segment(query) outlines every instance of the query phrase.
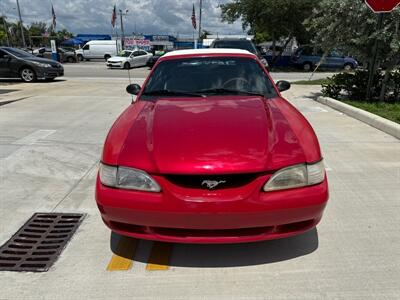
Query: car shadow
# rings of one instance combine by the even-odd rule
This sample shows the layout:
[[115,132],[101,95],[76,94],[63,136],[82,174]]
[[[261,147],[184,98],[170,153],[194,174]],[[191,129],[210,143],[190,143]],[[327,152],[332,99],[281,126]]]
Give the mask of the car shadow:
[[[318,248],[318,233],[316,227],[302,234],[288,238],[268,241],[240,244],[173,244],[173,248],[169,264],[171,266],[183,267],[212,268],[239,267],[275,263],[292,259],[312,253]],[[123,250],[119,250],[118,244],[123,239],[133,242],[134,238],[124,237],[112,232],[110,240],[110,246],[113,253],[122,257],[131,258],[132,254],[127,253]],[[154,243],[150,241],[140,240],[139,248],[145,249],[148,251],[137,251],[134,257],[134,261],[138,261],[143,263],[147,263],[151,246]]]
[[[20,79],[16,78],[17,79],[0,79],[0,85],[3,86],[2,84],[4,84],[6,86],[8,84],[19,84],[26,83]],[[45,83],[55,83],[62,82],[66,81],[66,79],[56,78],[57,79],[49,80],[39,80],[32,82],[28,83],[30,84]]]
[[316,100],[318,97],[323,96],[322,92],[313,92],[309,93],[310,94],[304,96],[304,98],[314,100]]

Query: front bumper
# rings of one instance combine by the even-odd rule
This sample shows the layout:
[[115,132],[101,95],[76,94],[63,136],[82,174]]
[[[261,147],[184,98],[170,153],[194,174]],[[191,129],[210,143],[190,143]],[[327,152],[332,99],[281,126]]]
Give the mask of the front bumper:
[[108,62],[106,63],[107,67],[112,68],[122,68],[123,66],[122,62]]
[[[176,189],[172,191],[165,190],[160,193],[151,193],[110,188],[102,185],[97,178],[96,193],[96,200],[104,223],[113,231],[119,234],[144,239],[182,243],[240,243],[282,238],[302,233],[316,226],[321,218],[328,199],[328,187],[327,180],[318,185],[307,187],[266,193],[258,189],[240,199],[236,197],[229,199],[206,199],[182,197],[177,197]],[[161,177],[156,179],[161,185],[166,186]],[[258,184],[266,181],[265,177],[259,180]]]
[[43,69],[38,71],[37,74],[38,79],[46,79],[59,77],[64,76],[64,69],[62,68],[45,68]]

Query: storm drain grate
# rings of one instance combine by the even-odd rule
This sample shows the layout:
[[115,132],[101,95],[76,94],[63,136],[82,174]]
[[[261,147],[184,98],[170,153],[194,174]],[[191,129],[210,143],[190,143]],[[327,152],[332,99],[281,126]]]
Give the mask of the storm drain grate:
[[81,214],[51,213],[35,213],[10,240],[0,247],[0,271],[19,271],[44,272],[48,270],[57,259],[81,223],[85,215]]

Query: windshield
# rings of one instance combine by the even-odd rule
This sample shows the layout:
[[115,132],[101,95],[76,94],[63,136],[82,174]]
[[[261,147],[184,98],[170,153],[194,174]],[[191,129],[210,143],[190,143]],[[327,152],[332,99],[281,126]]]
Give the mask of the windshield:
[[131,57],[129,56],[133,53],[131,51],[127,51],[123,50],[125,51],[121,51],[119,55],[119,56],[124,57]]
[[250,41],[242,40],[244,41],[216,41],[213,47],[214,48],[222,48],[239,49],[246,50],[254,54],[257,54],[257,52],[255,48]]
[[142,99],[151,99],[161,95],[174,97],[185,96],[189,94],[196,94],[204,97],[218,95],[259,95],[269,99],[277,96],[277,95],[272,83],[260,66],[255,60],[250,58],[228,57],[210,57],[208,58],[196,58],[168,60],[160,63],[150,78],[146,86],[142,95]]
[[5,50],[11,54],[17,57],[21,58],[32,57],[33,55],[25,51],[19,49],[11,48],[6,48]]

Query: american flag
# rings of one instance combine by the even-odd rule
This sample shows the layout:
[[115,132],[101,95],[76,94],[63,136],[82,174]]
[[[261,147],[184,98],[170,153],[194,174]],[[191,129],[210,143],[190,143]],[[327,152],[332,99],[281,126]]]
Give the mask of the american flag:
[[111,21],[112,27],[115,27],[117,18],[116,5],[114,5],[112,16]]
[[52,6],[52,23],[53,31],[55,31],[56,27],[56,16],[53,5]]
[[195,7],[193,3],[193,9],[191,19],[192,21],[192,25],[195,30],[197,27],[196,18],[195,11]]

